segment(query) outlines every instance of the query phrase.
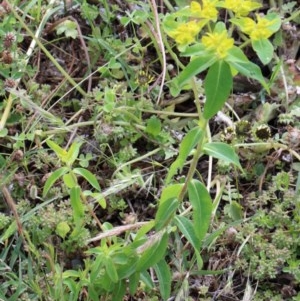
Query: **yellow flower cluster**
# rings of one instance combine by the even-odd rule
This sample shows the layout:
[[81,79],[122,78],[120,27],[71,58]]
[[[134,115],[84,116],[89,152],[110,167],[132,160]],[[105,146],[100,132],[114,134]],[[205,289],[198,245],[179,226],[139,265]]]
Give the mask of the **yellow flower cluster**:
[[270,36],[275,32],[269,28],[274,24],[275,20],[271,21],[258,15],[256,15],[257,19],[257,22],[256,22],[250,18],[241,18],[239,22],[240,27],[243,32],[250,36],[251,40],[255,40],[266,39],[270,37]]
[[234,12],[236,16],[245,16],[249,14],[249,12],[250,12],[261,7],[262,5],[259,3],[254,1],[244,0],[225,0],[223,4],[222,2],[222,7],[223,7],[230,10]]
[[193,0],[187,10],[190,16],[194,19],[185,23],[179,23],[176,28],[168,33],[169,36],[175,40],[178,44],[183,46],[190,44],[194,42],[197,35],[204,26],[210,21],[216,22],[218,15],[218,11],[215,6],[220,2],[217,0],[202,0],[201,4]]
[[186,23],[179,24],[177,28],[169,33],[169,36],[175,40],[179,45],[186,45],[194,42],[195,40],[196,35],[198,34],[201,29],[197,21],[194,20]]
[[202,37],[202,44],[209,50],[215,52],[215,53],[219,59],[223,59],[227,56],[228,52],[234,45],[234,39],[232,38],[228,38],[226,29],[219,33],[215,32],[216,33],[209,33]]
[[218,11],[216,8],[216,6],[218,2],[217,0],[202,0],[202,4],[199,3],[195,1],[192,1],[190,6],[190,10],[193,17],[198,18],[209,20],[216,21],[218,16]]

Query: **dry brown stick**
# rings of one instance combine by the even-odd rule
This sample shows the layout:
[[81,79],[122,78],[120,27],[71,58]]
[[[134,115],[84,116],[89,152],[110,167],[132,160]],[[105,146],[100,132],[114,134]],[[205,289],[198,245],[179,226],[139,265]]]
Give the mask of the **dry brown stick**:
[[1,186],[1,191],[5,199],[15,218],[16,223],[18,232],[25,242],[23,231],[23,230],[20,218],[14,201],[7,187],[3,184]]
[[161,32],[159,18],[157,9],[156,0],[150,0],[150,4],[151,4],[154,16],[156,27],[156,31],[157,41],[161,51],[163,63],[162,70],[162,76],[160,88],[156,103],[159,104],[161,100],[161,97],[163,92],[163,88],[166,76],[166,56],[163,42]]
[[92,238],[87,240],[88,244],[89,243],[101,240],[101,239],[118,235],[122,234],[124,232],[142,227],[142,226],[147,224],[150,222],[136,222],[138,223],[126,225],[115,227],[112,229],[104,232]]

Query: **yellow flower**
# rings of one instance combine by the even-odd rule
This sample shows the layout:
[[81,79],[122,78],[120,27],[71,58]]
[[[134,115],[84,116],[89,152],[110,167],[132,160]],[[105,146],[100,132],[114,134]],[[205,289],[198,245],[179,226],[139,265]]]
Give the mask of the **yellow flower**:
[[250,36],[251,40],[255,40],[266,39],[270,37],[274,32],[275,31],[270,29],[274,24],[278,20],[273,20],[271,21],[266,18],[261,17],[257,13],[256,18],[257,16],[257,22],[249,18],[242,18],[231,21],[239,26],[244,33]]
[[261,7],[262,5],[259,3],[254,1],[242,0],[225,0],[222,6],[223,7],[227,9],[231,10],[238,16],[245,16],[249,14],[249,12],[250,12]]
[[228,38],[226,29],[225,31],[224,29],[221,33],[209,33],[202,37],[202,44],[209,50],[214,51],[218,58],[222,59],[226,57],[228,52],[234,45],[234,39],[232,38]]
[[218,16],[218,11],[216,8],[216,6],[218,2],[217,0],[202,0],[202,4],[199,3],[195,1],[192,1],[190,7],[191,12],[193,17],[198,18],[209,20],[216,21]]
[[194,42],[196,36],[199,32],[201,28],[198,23],[198,22],[194,20],[186,23],[179,24],[177,28],[169,33],[169,36],[175,40],[179,45],[186,45]]
[[250,38],[253,40],[266,39],[270,37],[274,32],[267,27],[269,27],[273,25],[274,21],[267,20],[266,18],[263,18],[258,15],[257,16],[257,22],[256,27],[250,34]]
[[254,20],[250,18],[246,17],[244,18],[239,19],[241,20],[241,28],[243,32],[249,35],[255,30],[256,26],[256,24]]

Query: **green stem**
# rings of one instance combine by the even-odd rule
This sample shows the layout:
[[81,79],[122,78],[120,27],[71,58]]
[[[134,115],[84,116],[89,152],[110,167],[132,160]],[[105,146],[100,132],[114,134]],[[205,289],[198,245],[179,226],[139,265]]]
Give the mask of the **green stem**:
[[161,149],[160,147],[148,152],[144,155],[139,157],[126,162],[120,165],[115,171],[112,176],[112,178],[123,168],[126,166],[127,166],[140,161],[148,158],[154,155],[160,151],[161,151]]
[[165,0],[163,1],[165,5],[170,11],[170,12],[174,12],[175,10],[171,3],[170,4],[169,0]]
[[[252,40],[248,39],[240,45],[239,48],[242,49],[249,45],[251,42],[251,41]],[[243,34],[240,33],[240,35],[245,37],[246,38]]]
[[274,142],[264,143],[265,142],[259,143],[259,142],[257,143],[249,143],[235,144],[234,147],[237,148],[243,147],[247,148],[256,147],[260,147],[264,146],[268,148],[266,149],[281,149],[289,151],[292,155],[300,161],[300,155],[295,151],[288,146],[280,143],[272,143]]
[[203,149],[204,141],[206,136],[205,133],[208,122],[208,120],[204,120],[204,121],[200,123],[200,125],[202,132],[200,140],[198,144],[195,152],[193,156],[185,182],[181,191],[178,198],[179,202],[182,202],[187,190],[188,186],[188,185],[192,179],[196,170],[199,158],[200,158]]
[[162,37],[164,45],[170,55],[177,65],[178,66],[182,69],[186,68],[185,67],[184,64],[182,64],[175,53],[172,49],[165,35],[163,33]]
[[202,115],[202,112],[199,100],[199,95],[196,83],[196,81],[195,76],[192,80],[192,84],[193,94],[194,92],[195,103],[197,110],[199,120],[200,122],[203,118],[204,119]]
[[283,20],[282,23],[287,23],[298,17],[300,14],[300,10],[296,10],[291,16]]
[[12,105],[13,101],[11,94],[10,94],[7,100],[7,105],[6,103],[5,109],[1,118],[0,123],[0,132],[5,127],[7,119],[8,119]]
[[170,112],[166,111],[154,110],[141,109],[142,112],[154,114],[159,115],[165,115],[177,117],[188,117],[192,118],[193,117],[197,117],[200,115],[197,113],[186,113]]

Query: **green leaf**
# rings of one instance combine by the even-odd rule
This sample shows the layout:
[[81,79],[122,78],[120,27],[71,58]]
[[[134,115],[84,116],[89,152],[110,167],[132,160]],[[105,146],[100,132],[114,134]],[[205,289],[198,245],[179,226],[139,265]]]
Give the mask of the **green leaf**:
[[156,221],[152,220],[150,221],[146,224],[141,227],[137,232],[134,238],[134,241],[137,241],[143,238],[147,232],[148,233],[155,225],[155,222]]
[[210,196],[206,188],[202,183],[197,180],[192,180],[188,185],[188,192],[189,200],[192,205],[193,209],[193,220],[195,233],[201,243],[208,231],[210,224],[211,220],[212,208],[212,201]]
[[215,158],[225,161],[225,162],[230,164],[231,163],[233,164],[242,170],[242,168],[240,164],[238,155],[237,155],[232,147],[225,143],[219,142],[214,142],[210,143],[206,143],[203,148],[204,153]]
[[174,222],[175,224],[179,229],[185,237],[191,244],[195,250],[199,250],[200,248],[200,241],[196,235],[193,224],[190,220],[183,216],[177,215],[176,217],[175,215]]
[[249,61],[242,51],[242,50],[237,47],[234,47],[228,51],[228,54],[226,58],[227,63],[234,68],[239,72],[247,77],[252,78],[260,82],[265,89],[269,92],[269,89],[262,74],[261,69],[255,64]]
[[184,184],[180,184],[176,183],[178,184],[174,184],[164,187],[159,200],[159,204],[161,204],[166,201],[172,198],[178,198],[180,193],[182,189]]
[[69,164],[67,165],[72,165],[78,157],[80,149],[80,148],[83,143],[78,141],[74,141],[71,146],[67,152],[66,157],[65,155],[62,159],[63,162]]
[[161,123],[160,119],[155,116],[153,116],[147,120],[146,132],[151,135],[156,136],[161,133]]
[[82,203],[80,196],[80,188],[77,184],[77,186],[71,188],[70,193],[71,204],[73,211],[73,217],[76,224],[80,223],[81,222],[83,217],[84,217],[84,206]]
[[104,103],[103,110],[108,113],[113,111],[112,110],[115,108],[116,102],[116,95],[114,90],[106,86],[105,89]]
[[122,301],[125,295],[126,291],[126,282],[124,281],[120,281],[115,285],[117,286],[113,289],[112,298],[111,300],[116,301]]
[[56,227],[56,231],[55,229],[56,234],[60,236],[63,239],[65,239],[66,236],[70,231],[71,230],[70,227],[67,222],[63,221],[59,223],[58,223]]
[[168,225],[168,224],[174,215],[179,205],[179,202],[177,198],[172,198],[160,204],[159,205],[158,210],[156,214],[155,221],[155,227],[157,231],[161,230],[163,228]]
[[209,69],[205,79],[204,86],[206,97],[206,101],[204,107],[204,113],[203,111],[204,118],[209,119],[212,117],[221,109],[228,98],[231,92],[233,83],[231,71],[229,65],[225,61],[221,60],[213,64]]
[[46,196],[48,192],[56,181],[69,171],[70,170],[66,167],[61,167],[52,173],[46,181],[44,186],[43,193],[43,197],[45,197]]
[[152,279],[148,272],[145,270],[146,271],[142,271],[140,275],[141,280],[148,288],[153,289],[154,286],[153,283]]
[[203,266],[203,260],[200,254],[200,251],[199,250],[195,250],[195,253],[197,261],[198,269],[199,271],[202,270]]
[[76,278],[80,278],[81,274],[79,271],[71,270],[67,270],[63,272],[61,276],[63,278],[61,279],[66,279],[71,277]]
[[190,62],[179,75],[176,80],[179,86],[179,87],[183,87],[191,78],[199,74],[203,71],[207,69],[217,61],[217,59],[215,55],[211,54],[207,54],[202,56],[194,58]]
[[127,279],[133,275],[136,271],[137,262],[138,262],[138,255],[132,256],[126,254],[127,258],[126,259],[126,264],[122,265],[118,265],[117,270],[119,279]]
[[276,12],[271,12],[273,13],[268,13],[265,17],[267,20],[272,21],[272,24],[267,27],[270,30],[275,33],[276,32],[280,29],[282,22],[282,21],[279,14]]
[[107,205],[106,199],[105,198],[102,193],[92,193],[91,195],[100,206],[104,209],[106,209]]
[[240,204],[235,201],[231,201],[229,205],[229,214],[231,218],[235,221],[241,220],[243,218],[243,214],[242,207]]
[[74,168],[73,171],[74,173],[79,175],[85,178],[89,183],[92,186],[99,191],[101,191],[101,189],[99,184],[95,176],[88,170],[84,168]]
[[73,176],[71,172],[68,173],[67,172],[64,176],[63,174],[63,180],[65,185],[69,188],[71,188],[77,185],[77,183]]
[[180,144],[178,158],[174,161],[170,167],[169,172],[166,179],[166,183],[168,184],[173,176],[177,173],[177,171],[182,169],[185,163],[187,158],[190,154],[193,149],[198,143],[201,139],[202,131],[200,127],[195,127],[187,133],[185,137],[183,139]]
[[171,283],[172,283],[170,267],[169,266],[164,259],[158,263],[154,265],[154,269],[158,279],[159,284],[160,294],[163,300],[167,300],[170,298],[171,290]]
[[[169,237],[167,233],[164,233],[161,238],[162,239],[152,238],[156,240],[156,241],[142,253],[137,265],[137,271],[144,271],[153,266],[157,263],[164,257],[168,244],[168,237]],[[150,242],[145,242],[148,243]]]
[[261,40],[256,40],[252,41],[252,46],[261,61],[264,65],[268,64],[272,59],[274,51],[274,48],[270,41],[267,39],[259,39]]
[[180,54],[183,56],[196,56],[200,57],[201,56],[206,55],[208,54],[205,46],[201,43],[196,43],[196,44],[186,47],[185,51]]
[[111,258],[112,257],[107,256],[104,261],[105,266],[107,274],[112,281],[112,282],[117,283],[118,281],[118,274],[114,263]]
[[77,26],[75,22],[70,20],[66,20],[61,23],[57,25],[56,29],[56,33],[59,35],[63,33],[64,33],[66,37],[71,37],[74,39],[76,39],[78,36]]
[[49,147],[54,151],[60,160],[67,155],[67,151],[59,146],[59,145],[54,142],[50,140],[47,140],[46,142]]
[[90,275],[90,279],[91,283],[94,283],[98,277],[98,276],[101,272],[102,267],[105,260],[105,258],[103,254],[98,254],[93,261],[92,265],[91,266]]
[[136,292],[139,284],[140,278],[140,272],[135,272],[137,273],[133,273],[129,278],[129,291],[131,295],[134,295]]
[[8,133],[8,132],[7,128],[4,128],[0,130],[0,138],[6,137]]
[[[222,234],[224,232],[231,227],[234,227],[241,224],[243,220],[239,220],[228,224],[227,225],[220,228],[208,235],[205,239],[203,243],[202,249],[203,248],[210,248],[210,245],[214,244],[214,241],[219,238]],[[243,222],[244,222],[247,220],[246,218]]]

